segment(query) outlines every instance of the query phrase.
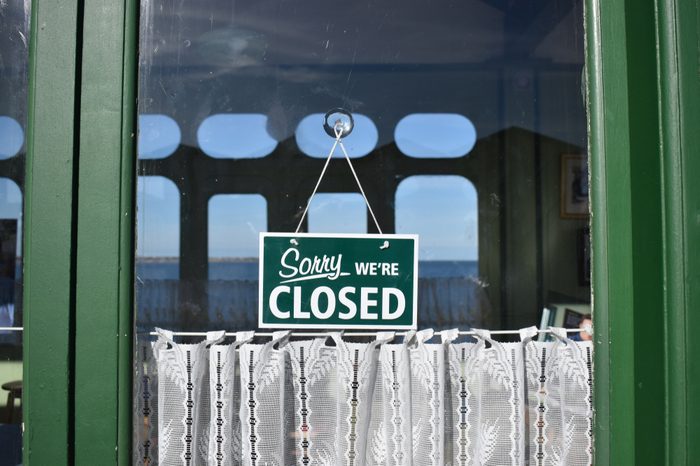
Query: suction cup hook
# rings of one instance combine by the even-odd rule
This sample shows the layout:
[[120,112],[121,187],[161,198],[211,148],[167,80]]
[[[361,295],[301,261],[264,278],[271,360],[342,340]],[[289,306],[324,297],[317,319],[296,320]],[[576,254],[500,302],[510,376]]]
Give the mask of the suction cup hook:
[[[326,133],[334,139],[338,136],[342,138],[347,137],[352,131],[354,127],[354,120],[350,112],[341,108],[335,108],[330,110],[325,114],[323,127]],[[336,133],[336,128],[339,133]]]

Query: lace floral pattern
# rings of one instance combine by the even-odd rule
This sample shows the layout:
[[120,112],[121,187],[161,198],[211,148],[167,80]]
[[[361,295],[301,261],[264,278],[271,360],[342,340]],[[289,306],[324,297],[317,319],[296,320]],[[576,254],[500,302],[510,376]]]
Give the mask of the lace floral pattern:
[[433,331],[410,332],[401,343],[392,343],[393,333],[381,333],[370,343],[349,342],[333,332],[326,338],[289,342],[289,332],[277,332],[268,343],[253,344],[253,332],[239,332],[232,344],[220,344],[224,332],[210,332],[201,344],[176,344],[170,332],[160,330],[158,342],[137,344],[133,464],[145,465],[222,466],[331,466],[525,465],[548,466],[561,465],[586,466],[592,464],[592,347],[589,342],[573,342],[560,333],[555,342],[535,342],[525,336],[522,343],[499,343],[480,330],[474,343],[454,343],[457,331],[442,332],[440,342],[430,343]]

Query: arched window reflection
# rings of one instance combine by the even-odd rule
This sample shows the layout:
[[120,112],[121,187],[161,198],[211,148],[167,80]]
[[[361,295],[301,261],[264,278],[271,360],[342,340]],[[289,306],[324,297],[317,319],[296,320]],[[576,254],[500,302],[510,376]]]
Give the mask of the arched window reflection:
[[24,133],[20,124],[14,119],[7,116],[0,116],[0,159],[8,159],[18,154],[24,143]]
[[277,142],[267,131],[268,116],[260,114],[217,114],[208,117],[202,122],[197,131],[197,137],[198,143],[205,154],[215,158],[259,158],[267,156],[276,148]]
[[450,113],[423,113],[407,115],[397,124],[394,137],[397,145],[401,152],[411,157],[424,158],[452,158],[461,157],[469,153],[475,145],[476,139],[476,129],[470,120],[462,115]]
[[138,131],[138,145],[137,150],[139,159],[158,159],[167,157],[173,153],[179,145],[181,140],[181,133],[178,125],[173,119],[165,115],[157,114],[143,114],[139,116]]
[[138,178],[137,194],[137,274],[140,278],[177,279],[179,274],[180,222],[180,194],[175,184],[169,179],[158,176],[142,176]]
[[267,231],[267,203],[263,196],[255,194],[235,194],[231,195],[216,195],[209,200],[208,235],[209,279],[243,279],[252,280],[257,279],[257,259],[259,255],[259,233]]
[[[399,184],[395,198],[396,233],[418,233],[420,237],[420,255],[422,263],[452,262],[461,264],[459,274],[477,275],[478,269],[478,206],[476,189],[470,181],[460,176],[415,176],[407,178]],[[434,273],[442,273],[439,265],[432,266],[428,265]]]

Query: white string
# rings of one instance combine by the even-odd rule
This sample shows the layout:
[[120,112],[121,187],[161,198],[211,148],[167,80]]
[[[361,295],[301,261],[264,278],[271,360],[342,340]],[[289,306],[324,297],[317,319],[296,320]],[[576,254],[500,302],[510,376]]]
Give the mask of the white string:
[[[367,337],[376,336],[377,332],[343,332],[343,336],[354,337]],[[329,335],[329,332],[296,332],[292,331],[291,333],[300,336],[320,337]],[[206,336],[208,332],[171,332],[175,336]],[[520,330],[496,330],[489,333],[493,335],[515,335],[519,334]],[[23,331],[23,327],[0,327],[0,331]],[[274,334],[267,332],[255,332],[255,336],[264,337],[270,337]],[[582,332],[582,328],[573,328],[564,330],[568,333]],[[459,331],[458,335],[476,335],[476,332],[470,331]],[[547,334],[553,331],[549,329],[537,330],[537,332]],[[225,336],[235,336],[237,332],[226,332]],[[405,336],[406,332],[397,332],[396,336]],[[149,332],[149,335],[154,336],[159,335],[155,332]],[[440,330],[434,333],[437,335],[442,333]]]
[[336,138],[334,143],[327,157],[321,173],[312,193],[308,200],[302,215],[294,233],[298,233],[305,217],[309,208],[311,201],[315,195],[320,184],[325,174],[325,173],[335,149],[340,142],[340,137],[336,129]]
[[371,207],[358,177],[347,152],[341,140],[343,131],[341,122],[337,122],[334,128],[334,132],[336,136],[334,143],[328,155],[318,180],[311,195],[308,200],[304,210],[295,231],[295,234],[299,232],[312,200],[315,195],[326,172],[327,168],[337,146],[339,145],[347,161],[356,182],[370,213],[372,218],[379,233],[383,234],[375,215]]
[[[377,229],[380,234],[383,234],[378,222],[372,209],[366,196],[362,186],[358,177],[355,171],[350,158],[341,140],[339,142],[340,147],[347,161],[351,171],[354,177],[362,195],[370,213]],[[336,128],[336,134],[338,134],[338,130]]]

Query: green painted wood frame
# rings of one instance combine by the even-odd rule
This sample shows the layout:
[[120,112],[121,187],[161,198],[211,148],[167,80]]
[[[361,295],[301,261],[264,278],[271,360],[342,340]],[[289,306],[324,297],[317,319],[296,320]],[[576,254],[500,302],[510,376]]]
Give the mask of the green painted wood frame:
[[132,364],[133,257],[135,172],[137,16],[137,0],[84,0],[80,116],[80,140],[77,209],[75,332],[75,371],[74,375],[75,417],[75,464],[130,464]]
[[659,108],[661,136],[661,164],[663,191],[664,260],[665,281],[664,321],[666,341],[665,350],[666,415],[664,428],[667,448],[666,465],[697,464],[700,452],[700,340],[700,243],[700,112],[700,1],[657,0],[657,32],[659,51]]
[[[136,115],[136,68],[138,9],[136,0],[34,0],[30,49],[30,93],[25,214],[25,328],[24,465],[130,464],[131,406],[134,198],[134,139]],[[700,243],[700,186],[690,182],[700,171],[700,161],[690,155],[698,145],[699,101],[697,41],[699,19],[697,1],[665,0],[585,0],[591,170],[594,306],[596,327],[595,402],[596,465],[688,464],[700,454],[700,405],[691,388],[700,384],[700,370],[692,357],[700,348],[692,336],[700,332],[700,317],[688,311],[700,305],[700,249],[692,246]]]
[[73,343],[71,339],[72,311],[74,298],[73,255],[72,246],[75,229],[73,216],[75,156],[77,150],[76,121],[78,94],[76,82],[79,11],[76,2],[62,1],[47,3],[34,2],[32,9],[30,48],[30,78],[28,116],[24,227],[24,358],[23,417],[26,427],[24,437],[24,464],[67,464],[71,458],[72,414],[71,374]]
[[131,412],[133,259],[136,95],[137,0],[56,0],[49,2],[32,1],[30,64],[30,99],[25,216],[25,330],[24,465],[97,464],[130,464]]
[[654,3],[649,1],[593,0],[587,2],[587,55],[592,216],[593,260],[593,307],[596,337],[594,376],[595,422],[595,464],[625,465],[644,464],[663,464],[665,446],[648,419],[664,420],[663,355],[662,312],[663,298],[662,244],[657,106]]
[[700,333],[700,318],[693,311],[700,303],[700,247],[700,207],[700,185],[689,182],[700,174],[700,162],[697,156],[700,139],[700,83],[698,62],[700,13],[697,0],[586,0],[588,105],[591,176],[593,256],[593,292],[595,329],[595,461],[602,465],[691,465],[698,456],[700,432],[700,392],[700,369],[693,355],[700,355],[700,344],[691,337]]

